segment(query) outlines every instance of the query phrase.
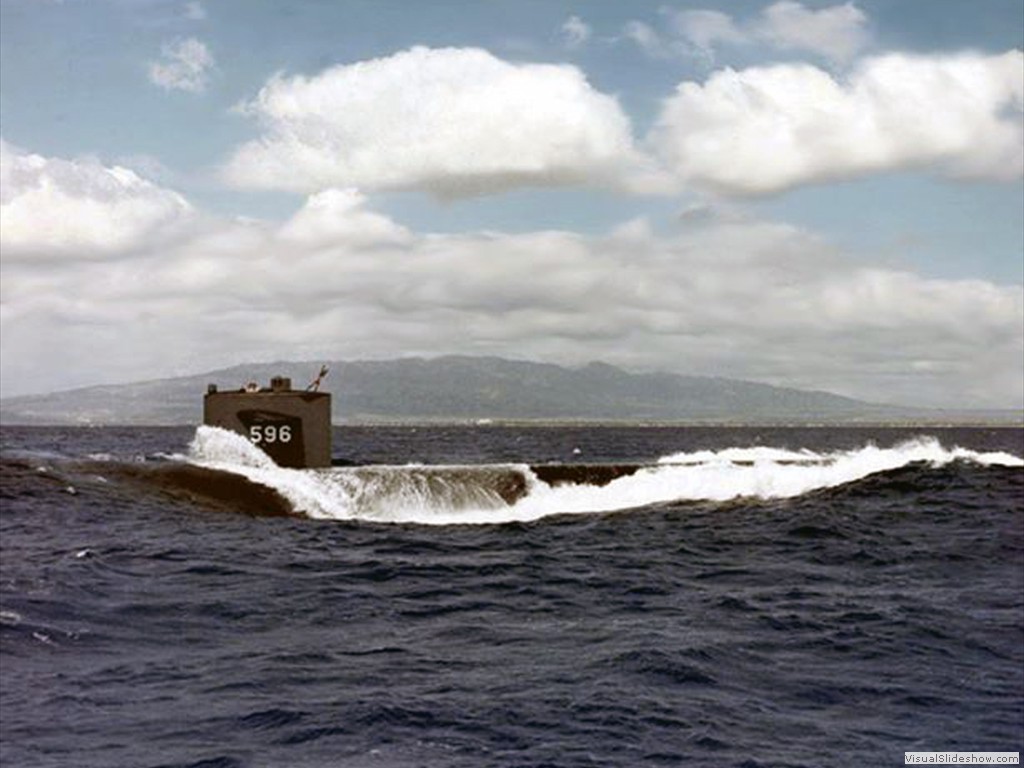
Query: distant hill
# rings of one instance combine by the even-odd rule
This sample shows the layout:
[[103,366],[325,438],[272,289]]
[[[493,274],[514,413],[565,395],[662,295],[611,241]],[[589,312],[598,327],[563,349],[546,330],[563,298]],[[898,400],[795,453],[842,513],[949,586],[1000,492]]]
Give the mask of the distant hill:
[[[489,357],[449,356],[378,361],[328,362],[331,371],[321,389],[332,392],[334,422],[365,423],[415,421],[519,420],[720,423],[833,423],[901,421],[1020,421],[1020,415],[1009,412],[947,412],[876,405],[824,392],[798,390],[737,380],[658,373],[630,373],[600,362],[574,368]],[[192,376],[118,385],[88,387],[43,395],[13,397],[0,400],[0,424],[192,424],[202,421],[202,397],[209,382],[230,389],[253,380],[265,385],[273,375],[291,376],[295,388],[303,388],[319,370],[320,363],[281,362],[238,366]]]

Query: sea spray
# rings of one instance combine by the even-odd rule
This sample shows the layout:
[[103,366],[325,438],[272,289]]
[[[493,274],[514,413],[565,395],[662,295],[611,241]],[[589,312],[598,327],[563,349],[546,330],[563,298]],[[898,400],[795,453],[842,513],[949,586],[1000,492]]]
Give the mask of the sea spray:
[[795,497],[820,489],[834,487],[916,463],[937,467],[956,461],[987,465],[1024,466],[1021,458],[1002,452],[981,453],[958,447],[946,449],[933,437],[920,437],[885,449],[871,444],[853,450],[826,452],[759,446],[671,454],[600,486],[578,482],[546,484],[526,465],[421,465],[349,467],[320,470],[296,470],[277,467],[265,454],[240,435],[206,426],[198,428],[190,450],[190,460],[201,465],[239,474],[275,489],[299,512],[312,518],[439,525],[526,522],[557,514],[605,513],[676,501],[726,501],[738,498],[774,499]]

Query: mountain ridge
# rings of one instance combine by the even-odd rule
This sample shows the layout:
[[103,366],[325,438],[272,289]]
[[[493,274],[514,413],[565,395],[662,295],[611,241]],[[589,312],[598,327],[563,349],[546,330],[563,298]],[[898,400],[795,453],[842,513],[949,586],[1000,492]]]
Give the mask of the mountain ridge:
[[[321,388],[333,394],[333,421],[347,423],[368,423],[474,421],[552,421],[692,423],[846,423],[960,419],[1020,421],[1014,412],[978,411],[939,411],[869,403],[826,392],[782,387],[736,379],[657,372],[633,373],[599,361],[576,367],[501,358],[451,355],[433,358],[413,357],[388,360],[328,361],[331,371]],[[202,396],[209,382],[228,389],[254,380],[265,386],[272,375],[290,376],[294,387],[303,388],[319,371],[320,363],[281,361],[245,364],[192,375],[119,384],[93,386],[40,395],[17,396],[0,400],[0,424],[170,425],[199,423],[202,418]]]

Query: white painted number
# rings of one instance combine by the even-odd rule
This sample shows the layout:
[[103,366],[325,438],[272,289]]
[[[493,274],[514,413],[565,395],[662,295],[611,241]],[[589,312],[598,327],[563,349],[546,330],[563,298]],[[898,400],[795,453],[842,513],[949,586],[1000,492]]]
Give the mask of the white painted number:
[[254,444],[279,442],[284,443],[289,443],[292,437],[291,429],[289,425],[283,425],[279,427],[272,425],[254,425],[250,427],[249,434],[250,439]]

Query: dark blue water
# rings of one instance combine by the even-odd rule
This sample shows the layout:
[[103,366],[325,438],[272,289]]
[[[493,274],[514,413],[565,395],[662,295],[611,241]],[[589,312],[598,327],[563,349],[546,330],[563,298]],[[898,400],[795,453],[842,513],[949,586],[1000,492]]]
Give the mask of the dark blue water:
[[[907,443],[918,431],[808,429],[548,428],[353,428],[336,430],[335,454],[356,466],[322,478],[315,520],[287,499],[296,477],[272,475],[266,497],[231,472],[199,470],[184,460],[194,429],[3,429],[0,471],[0,766],[902,766],[904,750],[1020,751],[1024,743],[1024,436],[1021,430],[926,430],[932,441]],[[554,463],[650,467],[603,486],[527,484],[519,497],[482,504],[468,487],[500,475],[531,478],[529,466]],[[436,485],[419,483],[411,462],[440,466]],[[473,525],[438,524],[430,515],[457,515],[469,506]],[[785,493],[750,493],[786,480],[810,486]],[[862,474],[878,451],[894,466]],[[731,486],[748,492],[711,501]],[[770,456],[764,446],[808,457]],[[391,467],[360,475],[364,463]],[[616,507],[632,498],[658,500]]]

